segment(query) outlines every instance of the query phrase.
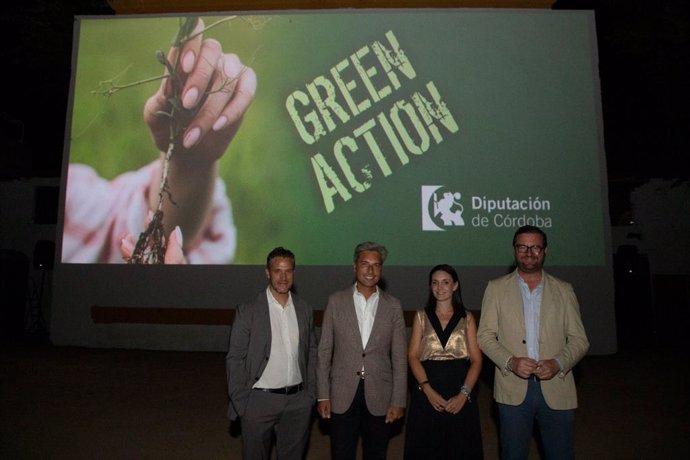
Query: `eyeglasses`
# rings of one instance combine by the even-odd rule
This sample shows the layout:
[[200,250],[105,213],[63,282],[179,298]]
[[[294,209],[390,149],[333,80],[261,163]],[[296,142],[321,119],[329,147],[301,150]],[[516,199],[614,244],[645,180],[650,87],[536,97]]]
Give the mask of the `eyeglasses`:
[[536,246],[529,246],[522,244],[516,244],[514,247],[517,249],[518,253],[523,254],[530,252],[535,255],[539,256],[544,249],[542,246],[534,245]]

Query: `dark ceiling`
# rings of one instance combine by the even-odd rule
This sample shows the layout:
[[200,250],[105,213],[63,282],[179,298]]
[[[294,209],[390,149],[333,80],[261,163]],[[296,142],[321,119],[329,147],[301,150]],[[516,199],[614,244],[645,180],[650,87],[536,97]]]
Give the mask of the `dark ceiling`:
[[[690,169],[687,165],[690,124],[688,114],[690,79],[690,3],[686,0],[602,0],[598,1],[559,0],[554,3],[554,9],[595,9],[598,36],[603,115],[612,216],[619,212],[615,207],[625,207],[624,198],[617,204],[617,195],[625,196],[630,189],[652,177],[690,179]],[[71,1],[23,0],[3,3],[1,21],[2,44],[1,48],[3,102],[0,108],[0,178],[7,180],[20,177],[56,177],[60,176],[69,85],[73,19],[75,15],[106,15],[115,13],[106,0],[77,0]]]

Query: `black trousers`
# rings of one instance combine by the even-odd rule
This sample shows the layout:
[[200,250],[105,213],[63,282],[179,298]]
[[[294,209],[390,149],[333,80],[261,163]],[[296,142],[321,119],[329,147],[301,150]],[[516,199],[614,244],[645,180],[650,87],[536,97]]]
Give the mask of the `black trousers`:
[[350,408],[345,413],[339,414],[333,413],[331,419],[331,456],[333,460],[355,460],[358,441],[361,434],[362,442],[363,460],[385,460],[390,436],[390,425],[385,423],[385,416],[375,416],[370,413],[367,407],[364,392],[365,380],[361,380]]

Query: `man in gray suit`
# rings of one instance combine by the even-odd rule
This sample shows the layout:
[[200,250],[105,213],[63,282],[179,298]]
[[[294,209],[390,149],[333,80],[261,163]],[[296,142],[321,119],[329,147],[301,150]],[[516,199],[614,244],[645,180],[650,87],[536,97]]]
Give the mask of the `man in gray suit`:
[[514,233],[513,246],[517,269],[509,274],[489,282],[484,295],[478,332],[478,339],[481,350],[495,363],[494,397],[498,405],[500,425],[501,459],[528,459],[533,423],[536,419],[539,427],[546,459],[573,459],[574,410],[577,406],[575,383],[571,370],[587,352],[589,344],[580,316],[579,306],[571,284],[561,280],[545,272],[543,266],[547,250],[547,236],[541,229],[533,226],[522,226]]
[[295,265],[294,253],[279,246],[269,253],[265,272],[269,285],[253,302],[241,305],[237,308],[231,332],[229,350],[226,357],[227,378],[230,401],[228,414],[231,420],[240,419],[241,423],[243,446],[243,459],[270,459],[273,433],[276,437],[277,458],[281,460],[299,460],[303,458],[310,430],[311,416],[315,399],[316,340],[314,335],[312,307],[291,292]]
[[390,433],[390,424],[403,416],[406,403],[406,331],[401,305],[397,299],[378,288],[383,263],[387,255],[386,247],[372,242],[365,242],[355,247],[353,267],[356,279],[355,285],[330,295],[324,316],[318,350],[317,379],[318,413],[325,419],[331,419],[331,457],[337,460],[354,460],[360,435],[361,434],[364,460],[385,459]]

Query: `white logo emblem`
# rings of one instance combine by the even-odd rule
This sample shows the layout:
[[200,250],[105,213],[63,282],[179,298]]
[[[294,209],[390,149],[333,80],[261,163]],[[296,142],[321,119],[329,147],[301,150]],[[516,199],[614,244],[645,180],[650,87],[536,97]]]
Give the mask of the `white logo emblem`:
[[464,226],[464,221],[462,217],[463,207],[460,201],[461,197],[461,193],[452,191],[443,186],[435,185],[422,185],[421,190],[422,222],[422,231],[445,231],[447,227],[453,227]]

